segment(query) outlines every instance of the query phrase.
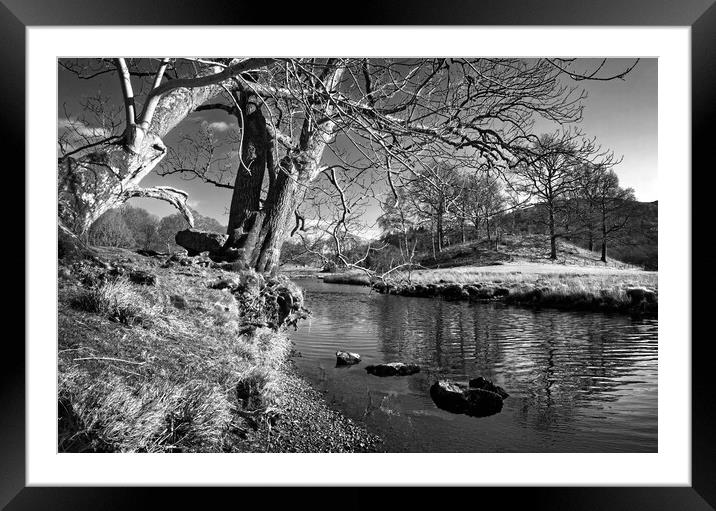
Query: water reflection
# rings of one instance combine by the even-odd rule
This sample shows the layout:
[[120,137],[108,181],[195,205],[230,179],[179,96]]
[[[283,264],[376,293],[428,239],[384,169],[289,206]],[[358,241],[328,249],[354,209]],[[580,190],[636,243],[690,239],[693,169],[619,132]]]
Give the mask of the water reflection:
[[[292,336],[300,353],[299,366],[347,414],[364,420],[387,439],[391,450],[484,451],[656,451],[657,320],[637,320],[621,315],[545,311],[508,307],[498,304],[478,304],[372,294],[365,288],[300,281],[313,314],[311,321]],[[445,377],[463,381],[481,374],[510,392],[501,414],[479,419],[456,416],[435,407],[429,396],[429,387],[436,379]],[[377,378],[365,374],[364,365],[392,361],[415,362],[423,367],[419,374],[403,378]],[[363,358],[361,365],[337,372],[332,368],[337,348],[359,352]]]

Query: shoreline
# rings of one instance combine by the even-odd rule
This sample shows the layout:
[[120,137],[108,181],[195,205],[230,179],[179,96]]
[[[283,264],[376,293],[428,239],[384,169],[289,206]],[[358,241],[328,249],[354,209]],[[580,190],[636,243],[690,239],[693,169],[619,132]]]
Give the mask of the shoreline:
[[297,280],[315,278],[329,284],[368,286],[379,293],[410,297],[435,298],[453,301],[486,302],[498,302],[532,308],[550,308],[567,311],[611,312],[641,316],[658,316],[658,302],[657,273],[606,269],[595,267],[537,264],[507,265],[492,267],[458,267],[415,271],[410,276],[402,275],[383,281],[369,278],[365,273],[352,271],[319,276],[314,274],[293,275],[287,271],[287,277]]
[[[213,267],[202,257],[171,258],[139,255],[129,250],[99,249],[94,259],[60,260],[58,271],[58,452],[381,452],[383,440],[337,410],[299,373],[285,329],[305,317],[300,290],[286,278],[264,278],[252,272],[236,273]],[[289,313],[270,304],[288,293],[294,306]]]
[[279,384],[285,399],[280,408],[280,417],[274,424],[264,423],[247,438],[244,452],[338,453],[383,452],[383,441],[379,436],[369,432],[364,424],[355,421],[330,405],[321,393],[311,385],[305,376],[301,375],[294,361],[290,358],[280,370],[282,377]]

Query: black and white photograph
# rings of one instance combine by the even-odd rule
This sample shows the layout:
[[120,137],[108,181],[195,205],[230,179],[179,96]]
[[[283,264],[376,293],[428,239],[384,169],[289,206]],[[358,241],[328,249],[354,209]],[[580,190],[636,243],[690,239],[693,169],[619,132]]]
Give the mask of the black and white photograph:
[[[20,162],[6,163],[6,186],[7,252],[24,256],[25,287],[24,301],[25,345],[8,337],[1,376],[0,509],[142,508],[158,495],[168,507],[188,507],[197,492],[203,506],[214,487],[239,504],[257,498],[270,508],[303,500],[319,507],[416,506],[430,493],[446,502],[495,496],[507,509],[714,509],[714,446],[710,338],[693,327],[705,319],[705,272],[691,258],[709,238],[708,214],[696,214],[692,206],[711,204],[704,178],[710,168],[716,75],[713,65],[714,0],[588,2],[566,6],[563,0],[362,4],[337,21],[337,5],[285,6],[237,2],[0,0],[2,144]],[[11,238],[12,199],[25,193],[25,248]],[[6,276],[21,275],[13,262]]]
[[659,298],[658,59],[650,56],[392,57],[106,56],[57,58],[57,453],[659,453]]

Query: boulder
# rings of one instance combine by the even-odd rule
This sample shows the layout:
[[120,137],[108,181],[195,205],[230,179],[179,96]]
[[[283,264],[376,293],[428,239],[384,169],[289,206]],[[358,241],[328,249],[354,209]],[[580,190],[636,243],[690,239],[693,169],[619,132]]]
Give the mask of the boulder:
[[194,229],[186,229],[176,233],[175,239],[176,243],[187,250],[189,256],[195,256],[203,252],[207,252],[212,253],[221,251],[228,238],[228,234],[223,234],[206,231],[202,231]]
[[440,408],[453,413],[464,413],[467,407],[467,401],[464,394],[464,389],[456,383],[448,380],[439,380],[430,387],[430,395],[436,405]]
[[359,363],[361,359],[360,355],[356,353],[347,352],[343,351],[336,351],[336,366],[349,365],[353,365]]
[[467,387],[448,380],[439,380],[432,385],[430,389],[430,394],[433,401],[439,408],[455,413],[459,413],[477,417],[483,417],[492,415],[498,413],[502,410],[503,402],[503,397],[498,393],[480,388]]
[[474,388],[469,388],[463,392],[468,403],[464,414],[471,416],[478,417],[485,417],[501,412],[503,405],[503,398],[497,393],[486,390]]
[[420,367],[415,364],[407,364],[399,362],[370,365],[366,367],[366,371],[370,374],[381,377],[388,376],[403,376],[415,374],[420,371]]
[[469,380],[468,387],[471,388],[475,388],[490,391],[496,393],[503,399],[509,397],[509,394],[501,387],[493,384],[493,382],[489,380],[482,377],[477,377]]

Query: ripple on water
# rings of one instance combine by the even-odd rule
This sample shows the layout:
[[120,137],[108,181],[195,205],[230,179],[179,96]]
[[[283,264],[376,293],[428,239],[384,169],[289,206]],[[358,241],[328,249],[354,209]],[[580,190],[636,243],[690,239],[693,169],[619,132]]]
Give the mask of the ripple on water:
[[[308,280],[299,282],[313,316],[290,335],[302,356],[296,359],[300,369],[347,415],[360,419],[385,438],[389,449],[399,451],[483,451],[560,452],[657,451],[657,345],[658,319],[636,320],[620,314],[578,313],[508,307],[501,304],[476,304],[375,294],[365,287],[328,284]],[[436,408],[428,394],[429,385],[440,376],[464,380],[481,374],[509,391],[502,413],[481,419],[452,414]],[[416,362],[422,366],[421,373],[405,378],[378,378],[365,374],[365,365],[392,361]],[[361,353],[362,364],[346,368],[335,368],[335,350],[344,349]]]

